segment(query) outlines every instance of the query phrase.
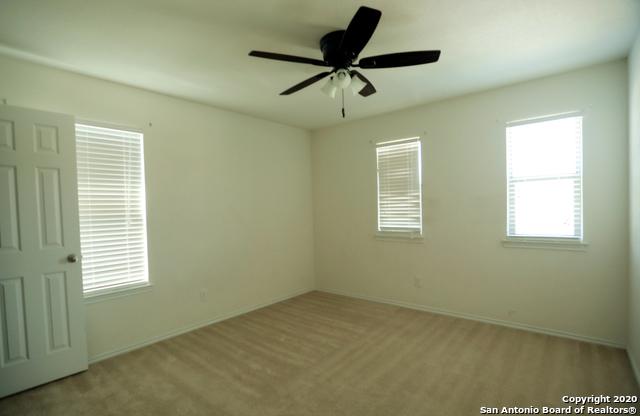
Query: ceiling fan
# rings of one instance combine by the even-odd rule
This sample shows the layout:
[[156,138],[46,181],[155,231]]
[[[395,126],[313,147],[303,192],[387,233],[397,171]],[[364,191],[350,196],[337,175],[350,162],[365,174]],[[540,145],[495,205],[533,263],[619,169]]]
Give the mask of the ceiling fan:
[[320,41],[320,47],[324,60],[260,51],[252,51],[248,54],[254,57],[312,65],[331,68],[332,70],[323,72],[301,82],[284,91],[279,95],[289,95],[309,86],[322,79],[331,76],[327,83],[321,88],[323,92],[334,99],[337,89],[343,90],[350,86],[354,94],[359,93],[362,97],[367,97],[375,93],[376,89],[368,79],[358,71],[352,68],[369,69],[402,67],[432,63],[438,61],[440,54],[440,50],[403,52],[366,57],[355,62],[373,34],[382,15],[381,11],[361,5],[345,30],[332,31],[323,36]]

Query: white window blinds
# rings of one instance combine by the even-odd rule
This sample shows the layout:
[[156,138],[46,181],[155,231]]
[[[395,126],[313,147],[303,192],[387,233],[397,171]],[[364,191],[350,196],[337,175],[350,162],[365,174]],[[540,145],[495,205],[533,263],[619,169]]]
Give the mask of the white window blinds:
[[421,166],[421,144],[419,138],[401,140],[378,143],[376,147],[377,163],[378,207],[378,231],[407,232],[418,234],[422,232]]
[[148,284],[146,236],[146,219],[143,150],[143,135],[137,132],[113,129],[81,124],[76,124],[76,140],[78,175],[78,186],[82,263],[83,283],[85,295],[92,295]]
[[508,125],[506,130],[507,150],[508,216],[507,232],[508,236],[523,237],[544,237],[582,239],[583,234],[582,219],[582,116],[573,115]]

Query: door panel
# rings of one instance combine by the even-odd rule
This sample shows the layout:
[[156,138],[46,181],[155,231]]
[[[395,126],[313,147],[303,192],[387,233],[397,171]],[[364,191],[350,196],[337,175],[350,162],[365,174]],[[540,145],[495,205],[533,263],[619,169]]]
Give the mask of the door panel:
[[2,327],[0,333],[0,398],[7,395],[87,369],[85,321],[80,264],[67,262],[67,255],[80,253],[75,147],[74,117],[0,105],[0,323]]
[[0,150],[15,150],[13,128],[13,123],[8,120],[0,120]]
[[55,168],[36,168],[37,184],[36,194],[38,201],[38,213],[40,228],[39,232],[41,248],[64,247],[61,213],[61,202],[59,178],[59,170]]
[[15,166],[0,166],[0,250],[8,251],[20,249],[19,242],[19,231],[17,207],[16,176],[16,171]]
[[35,131],[34,138],[34,146],[35,152],[41,152],[58,153],[58,132],[57,127],[53,126],[41,125],[36,124],[34,127]]
[[18,277],[0,280],[0,287],[2,291],[0,298],[0,316],[2,320],[2,367],[15,364],[28,359],[25,316],[24,294],[23,277]]
[[48,353],[71,347],[70,346],[68,322],[69,319],[68,312],[66,282],[66,276],[64,272],[44,274],[44,282],[46,289],[45,293],[46,297],[46,311],[48,328]]

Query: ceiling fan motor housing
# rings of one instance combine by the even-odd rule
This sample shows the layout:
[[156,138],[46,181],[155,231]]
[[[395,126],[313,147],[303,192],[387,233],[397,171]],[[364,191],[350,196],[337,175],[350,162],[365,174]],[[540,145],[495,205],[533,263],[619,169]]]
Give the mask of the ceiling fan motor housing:
[[322,52],[324,61],[329,65],[335,68],[341,68],[348,69],[357,57],[358,56],[346,56],[340,49],[340,48],[345,30],[339,30],[328,33],[321,38],[320,43],[320,48]]

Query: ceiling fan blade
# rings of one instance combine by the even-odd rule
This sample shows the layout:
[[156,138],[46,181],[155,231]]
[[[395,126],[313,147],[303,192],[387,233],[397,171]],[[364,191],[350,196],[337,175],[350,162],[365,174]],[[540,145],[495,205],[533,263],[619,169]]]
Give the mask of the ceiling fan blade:
[[248,54],[250,56],[281,61],[308,64],[325,67],[329,66],[324,61],[316,59],[275,53],[259,51],[252,51]]
[[363,75],[360,72],[353,70],[351,72],[352,76],[355,75],[365,83],[366,83],[366,85],[362,90],[358,92],[361,96],[366,97],[375,93],[376,93],[376,90],[372,83]]
[[435,50],[431,51],[420,51],[396,53],[367,57],[360,60],[358,64],[360,68],[370,69],[379,68],[388,68],[409,66],[425,64],[436,62],[438,61],[440,54],[440,50]]
[[367,44],[374,32],[381,17],[381,11],[371,8],[362,5],[357,11],[348,26],[343,36],[340,47],[345,55],[352,59],[356,59],[359,54]]
[[280,93],[280,95],[289,95],[302,89],[326,77],[332,73],[332,71],[326,71],[328,72],[323,72],[303,81]]

